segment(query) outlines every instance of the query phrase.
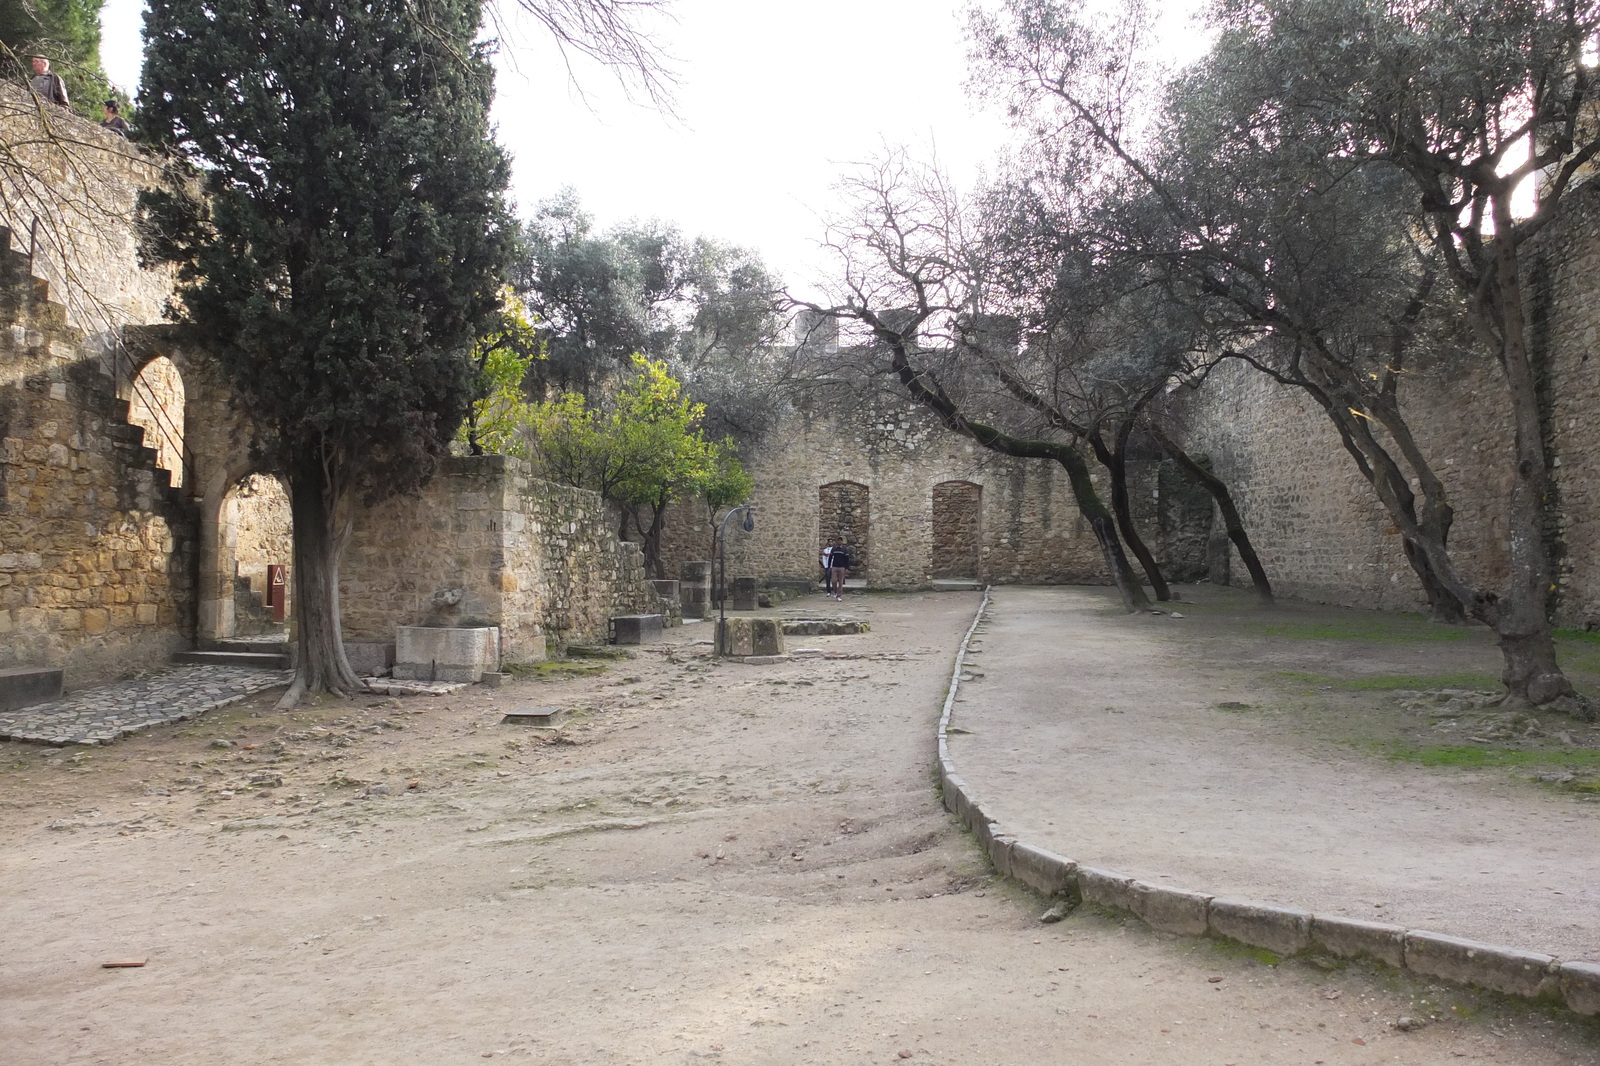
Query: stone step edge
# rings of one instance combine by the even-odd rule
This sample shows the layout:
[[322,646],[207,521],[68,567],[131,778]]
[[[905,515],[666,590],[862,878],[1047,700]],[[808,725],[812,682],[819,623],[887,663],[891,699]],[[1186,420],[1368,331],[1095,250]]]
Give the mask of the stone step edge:
[[1221,937],[1288,958],[1316,949],[1341,958],[1365,958],[1398,970],[1523,998],[1554,1001],[1583,1016],[1600,1014],[1600,963],[1563,960],[1553,955],[1473,941],[1444,934],[1225,897],[1141,881],[1129,875],[1086,865],[1017,838],[989,816],[969,784],[960,777],[947,748],[948,727],[970,641],[987,614],[991,592],[988,588],[960,645],[939,721],[937,775],[945,808],[971,831],[999,873],[1048,896],[1062,896],[1131,913],[1153,929],[1179,935]]

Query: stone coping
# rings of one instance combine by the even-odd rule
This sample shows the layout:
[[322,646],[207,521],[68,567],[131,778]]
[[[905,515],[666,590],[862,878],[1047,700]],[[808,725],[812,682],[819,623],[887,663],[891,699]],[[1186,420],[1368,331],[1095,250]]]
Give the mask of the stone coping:
[[1512,995],[1555,1001],[1580,1014],[1600,1015],[1600,963],[1561,960],[1553,955],[1477,942],[1430,931],[1328,915],[1144,882],[1131,876],[1080,863],[1017,838],[990,817],[971,786],[960,777],[947,749],[949,722],[959,689],[971,638],[988,613],[991,592],[985,586],[983,598],[959,646],[938,725],[938,775],[945,808],[970,829],[998,872],[1047,895],[1092,902],[1133,914],[1154,929],[1181,935],[1221,937],[1288,957],[1314,950],[1344,958],[1364,958],[1417,974]]

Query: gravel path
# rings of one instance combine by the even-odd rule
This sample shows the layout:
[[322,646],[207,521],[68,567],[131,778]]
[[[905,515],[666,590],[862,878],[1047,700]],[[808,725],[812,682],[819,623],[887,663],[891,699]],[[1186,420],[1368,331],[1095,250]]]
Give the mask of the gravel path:
[[[188,723],[71,754],[0,744],[0,1046],[6,1066],[76,1063],[454,1065],[500,1058],[551,1064],[1155,1064],[1165,1066],[1499,1062],[1571,1066],[1596,1060],[1594,1028],[1398,977],[1288,963],[1270,968],[1206,941],[1170,938],[1084,908],[1060,924],[1040,925],[1044,903],[993,877],[971,841],[940,808],[932,784],[935,726],[955,647],[980,597],[952,592],[804,604],[870,618],[870,634],[803,638],[823,655],[765,667],[711,659],[706,625],[688,627],[602,674],[435,697],[327,701],[287,716],[272,713],[270,693]],[[559,734],[499,724],[508,709],[558,703],[574,713]],[[1403,1033],[1392,1022],[1438,1013],[1440,1021]],[[102,969],[115,958],[145,959],[142,968]]]
[[1102,589],[1000,588],[971,662],[974,681],[963,687],[951,724],[971,732],[949,740],[958,770],[993,807],[991,814],[1019,836],[1079,861],[1177,887],[1398,924],[1576,959],[1600,962],[1600,806],[1506,781],[1503,776],[1396,764],[1329,744],[1316,744],[1259,718],[1218,709],[1221,703],[1271,701],[1245,675],[1198,668],[1203,619],[1117,614]]

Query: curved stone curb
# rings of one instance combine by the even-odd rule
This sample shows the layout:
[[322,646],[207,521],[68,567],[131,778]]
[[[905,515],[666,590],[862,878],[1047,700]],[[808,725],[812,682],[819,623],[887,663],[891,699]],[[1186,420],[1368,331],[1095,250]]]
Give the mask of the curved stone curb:
[[938,775],[945,807],[971,830],[998,872],[1048,896],[1062,895],[1130,912],[1154,929],[1181,935],[1215,935],[1288,957],[1314,949],[1342,958],[1363,958],[1433,978],[1527,998],[1549,998],[1580,1014],[1600,1015],[1600,964],[1560,960],[1552,955],[1482,943],[1432,932],[1211,895],[1143,882],[1124,874],[1085,865],[1016,838],[990,817],[971,786],[958,775],[947,746],[948,729],[970,641],[989,610],[990,592],[985,587],[983,599],[958,651],[938,727]]

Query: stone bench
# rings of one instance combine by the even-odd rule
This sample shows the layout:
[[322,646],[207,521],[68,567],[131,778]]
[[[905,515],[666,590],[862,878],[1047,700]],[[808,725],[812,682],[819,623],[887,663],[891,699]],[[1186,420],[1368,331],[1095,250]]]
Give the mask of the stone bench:
[[660,614],[618,616],[611,619],[614,643],[618,645],[640,645],[661,640],[663,635],[663,620]]
[[35,667],[0,668],[0,711],[8,711],[60,699],[63,694],[63,670],[59,668]]

